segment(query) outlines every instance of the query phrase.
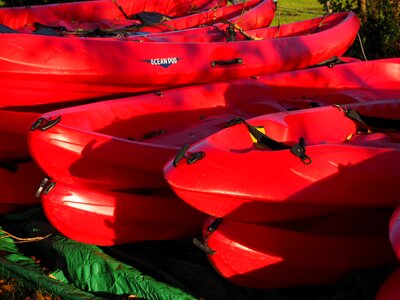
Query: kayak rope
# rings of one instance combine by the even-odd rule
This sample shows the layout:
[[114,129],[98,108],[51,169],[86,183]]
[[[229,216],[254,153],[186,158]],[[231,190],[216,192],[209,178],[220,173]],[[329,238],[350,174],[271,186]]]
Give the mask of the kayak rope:
[[5,238],[9,238],[9,237],[15,240],[14,242],[17,243],[36,242],[41,241],[51,236],[53,234],[51,233],[45,236],[39,236],[31,238],[24,238],[18,237],[2,229],[0,229],[0,232],[4,233],[6,235],[0,237],[0,240]]
[[358,31],[357,35],[361,50],[363,57],[365,61],[369,61],[368,60],[365,53],[362,40],[359,32]]
[[117,7],[127,20],[130,20],[130,18],[126,13],[122,7],[117,1],[118,0],[112,0],[112,1]]
[[248,0],[246,0],[242,2],[242,7],[241,12],[238,18],[237,19],[236,23],[241,22],[243,19],[245,12],[246,5],[245,5],[247,1]]
[[272,150],[287,150],[289,149],[292,154],[301,159],[302,162],[307,165],[312,163],[310,157],[306,154],[305,139],[302,137],[300,137],[299,142],[293,146],[289,146],[283,143],[277,141],[269,137],[255,127],[251,125],[243,119],[239,118],[236,118],[228,122],[227,126],[230,126],[242,123],[246,126],[248,130],[255,140],[257,145],[262,145]]
[[[328,18],[329,14],[326,13],[320,18],[313,19],[310,23],[310,33],[315,33],[319,32],[319,31],[325,23],[324,22],[327,16]],[[321,19],[316,27],[314,29],[314,21],[319,21],[317,20]]]
[[[228,29],[230,27],[231,27],[236,30],[243,36],[248,40],[262,40],[262,38],[257,37],[249,35],[249,34],[245,32],[245,30],[235,23],[229,22],[231,21],[221,20],[221,23],[224,23],[229,25],[227,29],[228,32]],[[233,30],[231,29],[229,29],[229,30]],[[229,35],[229,32],[228,33]],[[229,37],[228,38],[229,40]]]

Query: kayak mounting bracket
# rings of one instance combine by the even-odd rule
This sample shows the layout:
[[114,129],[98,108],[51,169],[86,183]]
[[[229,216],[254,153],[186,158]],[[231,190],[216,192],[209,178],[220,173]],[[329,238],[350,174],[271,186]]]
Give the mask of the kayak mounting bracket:
[[53,120],[50,120],[42,117],[38,119],[33,123],[31,127],[31,131],[38,129],[42,131],[44,131],[54,126],[61,121],[61,116],[59,116]]
[[174,167],[177,167],[178,163],[184,158],[188,159],[186,160],[187,164],[192,164],[201,159],[205,157],[205,153],[201,151],[202,152],[196,152],[189,155],[186,155],[186,152],[190,146],[190,144],[185,144],[178,152],[176,156],[174,158],[173,163]]

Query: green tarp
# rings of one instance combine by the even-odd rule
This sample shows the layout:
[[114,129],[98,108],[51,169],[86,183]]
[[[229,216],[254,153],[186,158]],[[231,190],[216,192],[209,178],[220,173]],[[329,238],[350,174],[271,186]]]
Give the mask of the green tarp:
[[[15,244],[14,240],[0,233],[0,254],[0,276],[10,274],[27,284],[37,287],[41,287],[53,294],[58,295],[63,299],[116,299],[116,295],[133,295],[138,298],[147,299],[214,299],[245,300],[249,299],[266,300],[373,300],[380,286],[396,266],[383,266],[379,268],[353,272],[333,286],[305,287],[289,289],[266,290],[248,289],[237,286],[220,277],[208,262],[205,254],[193,244],[191,240],[135,243],[129,245],[109,247],[98,247],[75,242],[60,235],[49,224],[39,209],[19,214],[0,217],[0,226],[16,236],[25,237],[50,236],[40,241],[20,244]],[[33,255],[38,258],[43,265],[38,265],[29,257]],[[44,274],[44,266],[51,274]]]
[[[195,299],[191,296],[179,289],[158,281],[143,274],[133,267],[123,263],[106,254],[98,247],[76,242],[54,233],[40,241],[21,245],[25,250],[37,253],[37,257],[41,256],[43,260],[47,260],[47,264],[51,264],[52,274],[57,280],[43,274],[43,270],[28,257],[24,256],[18,249],[11,238],[5,238],[0,245],[6,254],[0,261],[1,268],[16,275],[20,279],[35,286],[41,286],[46,290],[60,296],[64,299],[96,299],[96,297],[87,293],[95,294],[100,297],[108,298],[114,295],[133,295],[140,298],[152,300],[183,299]],[[45,236],[54,231],[39,213],[34,210],[29,213],[3,217],[1,223],[6,225],[8,231],[12,230],[14,235],[23,233],[25,237],[40,236]]]

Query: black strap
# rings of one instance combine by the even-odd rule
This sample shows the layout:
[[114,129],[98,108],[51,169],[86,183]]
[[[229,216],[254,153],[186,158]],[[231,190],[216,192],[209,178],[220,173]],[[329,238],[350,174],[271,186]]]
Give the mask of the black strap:
[[305,141],[303,137],[300,138],[298,143],[291,147],[283,143],[276,141],[260,131],[256,127],[251,125],[243,119],[239,118],[235,118],[228,123],[228,127],[236,124],[243,123],[247,128],[252,136],[256,139],[257,143],[267,147],[272,150],[283,150],[290,149],[291,153],[300,158],[304,164],[311,164],[311,159],[306,153]]
[[353,109],[348,109],[346,112],[347,117],[360,123],[368,127],[372,127],[382,129],[389,129],[400,130],[400,119],[391,119],[378,117],[363,115],[361,114],[357,111]]
[[316,64],[313,66],[311,67],[319,67],[326,66],[330,68],[332,68],[336,65],[346,63],[337,56],[335,56]]
[[131,18],[131,19],[135,19],[140,21],[143,25],[144,26],[149,26],[157,24],[170,20],[171,18],[166,15],[156,12],[146,12],[144,11],[133,15]]
[[0,24],[0,33],[19,33],[19,32],[3,24]]
[[246,126],[250,133],[256,140],[258,144],[261,144],[271,149],[272,150],[279,150],[290,149],[291,147],[286,145],[271,138],[266,135],[259,130],[254,126],[251,125],[243,119],[239,118],[235,118],[228,123],[228,127],[237,124],[242,123]]

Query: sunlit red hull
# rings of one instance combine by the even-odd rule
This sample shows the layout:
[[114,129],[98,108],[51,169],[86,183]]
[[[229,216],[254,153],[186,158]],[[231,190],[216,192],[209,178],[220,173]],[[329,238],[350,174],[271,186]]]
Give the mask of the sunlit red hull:
[[374,211],[364,212],[360,210],[313,220],[303,221],[293,228],[278,227],[271,225],[267,225],[244,223],[223,219],[221,223],[216,223],[216,218],[209,217],[204,226],[203,233],[204,243],[209,261],[221,276],[238,285],[254,288],[279,288],[306,285],[327,285],[336,283],[352,270],[374,267],[391,263],[396,260],[385,234],[389,213]]
[[[316,104],[321,105],[341,104],[396,97],[400,96],[400,79],[397,75],[400,65],[397,60],[348,63],[331,68],[321,67],[305,70],[264,75],[256,79],[241,79],[164,91],[160,93],[137,96],[53,111],[42,115],[43,120],[57,120],[60,116],[60,122],[45,130],[36,129],[29,132],[29,142],[32,156],[42,169],[50,176],[65,183],[85,185],[103,189],[122,188],[156,188],[168,186],[162,176],[162,169],[165,163],[178,152],[181,147],[187,143],[191,144],[225,127],[228,122],[236,117],[248,118],[264,114],[296,108],[305,108]],[[313,87],[308,90],[305,85]]]
[[29,157],[23,158],[3,160],[0,164],[0,180],[1,184],[0,195],[0,214],[14,213],[20,211],[21,211],[40,204],[40,199],[35,196],[35,193],[38,186],[42,179],[45,175]]
[[50,223],[60,232],[71,239],[81,242],[99,245],[113,245],[152,240],[166,240],[193,237],[201,233],[201,228],[206,216],[186,204],[169,191],[119,191],[115,192],[107,191],[98,191],[76,186],[70,186],[50,180],[41,194],[43,209]]
[[[247,120],[250,126],[261,127],[270,138],[278,144],[254,142],[247,125],[239,123],[216,133],[194,144],[185,151],[181,160],[171,159],[164,169],[165,178],[176,193],[185,201],[199,210],[211,215],[255,222],[299,218],[359,207],[396,207],[400,200],[398,185],[400,157],[400,136],[398,130],[388,131],[376,129],[368,133],[358,132],[363,129],[358,122],[350,119],[340,107],[331,106],[270,114]],[[400,100],[389,100],[356,104],[345,106],[367,116],[397,119],[400,114]],[[305,145],[300,147],[300,139],[304,139]],[[306,151],[296,156],[294,151]],[[200,157],[197,161],[190,161],[194,157]]]
[[0,44],[0,78],[2,82],[0,89],[1,100],[0,106],[21,106],[101,98],[157,90],[179,86],[203,83],[304,68],[343,54],[353,43],[359,28],[359,20],[353,12],[335,14],[324,17],[276,27],[256,29],[247,33],[261,39],[251,40],[208,42],[134,42],[122,39],[82,38],[73,39],[38,35],[30,35],[7,33],[0,36],[5,42]]

